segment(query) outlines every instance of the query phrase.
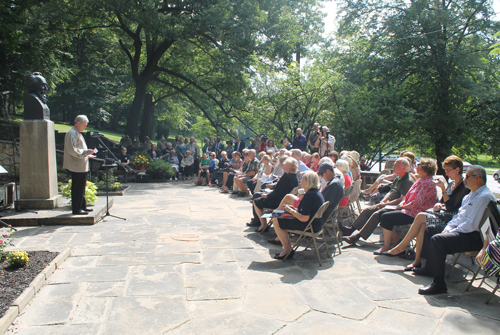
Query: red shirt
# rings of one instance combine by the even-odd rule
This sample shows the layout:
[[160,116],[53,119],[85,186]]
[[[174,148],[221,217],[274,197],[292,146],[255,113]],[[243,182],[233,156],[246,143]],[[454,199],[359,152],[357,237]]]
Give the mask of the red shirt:
[[[345,183],[344,189],[352,185],[352,180],[350,175],[348,174],[346,174],[344,175]],[[345,207],[347,206],[349,201],[349,197],[343,197],[339,204],[339,207]]]

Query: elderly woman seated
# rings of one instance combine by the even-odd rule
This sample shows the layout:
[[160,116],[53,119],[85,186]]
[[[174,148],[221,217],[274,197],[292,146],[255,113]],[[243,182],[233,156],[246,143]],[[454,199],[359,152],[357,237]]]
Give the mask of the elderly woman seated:
[[417,166],[417,174],[421,177],[412,186],[405,196],[402,202],[396,208],[396,210],[387,212],[380,215],[380,225],[383,229],[384,239],[384,244],[382,248],[374,252],[375,255],[381,254],[385,251],[389,250],[391,245],[391,239],[395,242],[394,245],[399,241],[399,237],[395,229],[396,226],[411,224],[414,220],[417,214],[433,207],[437,199],[437,192],[435,183],[433,181],[433,177],[437,170],[437,166],[434,160],[429,158],[422,158],[420,162]]
[[[293,258],[294,252],[292,249],[288,234],[285,230],[304,230],[312,216],[314,215],[324,202],[324,199],[320,191],[320,187],[319,178],[317,174],[311,171],[303,174],[300,187],[304,189],[305,193],[303,198],[300,202],[298,208],[295,207],[289,204],[280,204],[279,208],[292,215],[293,219],[285,218],[274,218],[273,222],[276,233],[283,246],[282,252],[275,255],[273,258],[283,260],[289,251],[291,252],[288,258]],[[321,218],[316,218],[312,223],[312,227],[315,232],[321,230],[323,223]]]
[[227,193],[229,192],[229,188],[232,188],[234,175],[238,172],[242,171],[243,164],[243,160],[241,158],[241,153],[237,151],[233,151],[233,157],[231,161],[229,162],[229,166],[223,170],[223,181],[220,192],[223,193]]
[[390,256],[396,256],[404,252],[407,245],[416,237],[415,261],[404,268],[405,272],[421,267],[421,254],[426,226],[430,224],[446,225],[458,211],[462,203],[462,199],[471,191],[465,187],[462,174],[463,170],[463,161],[458,157],[453,155],[446,158],[442,165],[450,180],[446,189],[441,179],[436,184],[442,191],[442,197],[440,201],[434,205],[433,209],[434,213],[424,212],[417,214],[408,232],[405,237],[397,246],[382,254]]
[[[352,185],[352,181],[351,177],[349,173],[350,169],[349,163],[346,160],[340,159],[337,162],[337,169],[343,174],[344,180],[344,189]],[[345,207],[348,205],[349,201],[349,196],[342,198],[341,202],[339,203],[339,207]]]

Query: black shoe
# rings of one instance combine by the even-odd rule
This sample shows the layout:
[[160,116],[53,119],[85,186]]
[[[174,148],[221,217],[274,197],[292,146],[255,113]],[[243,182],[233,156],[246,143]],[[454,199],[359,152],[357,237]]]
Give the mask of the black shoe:
[[[285,260],[286,254],[284,256],[280,256],[280,253],[276,253],[278,254],[275,254],[274,259],[281,260]],[[288,259],[293,259],[294,254],[295,250],[292,250],[287,258]]]
[[281,246],[282,245],[281,241],[274,239],[269,239],[268,242],[269,243]]
[[72,214],[75,215],[88,215],[88,212],[82,210],[80,211]]
[[380,252],[379,255],[387,256],[391,257],[395,257],[405,254],[405,251],[402,252],[397,254],[390,254],[389,251],[383,251],[385,252]]
[[245,197],[249,195],[249,193],[241,192],[239,192],[237,196],[241,197]]
[[361,236],[358,234],[354,234],[349,236],[345,236],[341,239],[351,245],[356,243],[360,238]]
[[91,212],[94,210],[92,209],[84,208],[86,209],[82,209],[83,211],[87,212]]
[[433,283],[423,288],[420,288],[418,291],[419,294],[424,295],[432,295],[446,293],[447,291],[447,287],[445,283],[439,284]]
[[256,232],[261,233],[270,231],[269,230],[269,225],[264,228],[262,229],[257,228],[255,231]]
[[418,266],[413,266],[413,264],[409,264],[411,265],[406,266],[403,271],[414,271],[415,269],[419,269],[421,268],[421,264],[417,265]]
[[412,270],[415,275],[423,276],[434,277],[433,273],[432,273],[425,268],[416,268],[416,267],[412,269]]
[[339,228],[343,235],[344,236],[349,236],[353,234],[356,229],[354,227],[350,226],[351,227],[344,226],[340,224],[339,223]]
[[261,223],[259,222],[255,222],[251,221],[245,224],[248,226],[251,227],[260,227]]

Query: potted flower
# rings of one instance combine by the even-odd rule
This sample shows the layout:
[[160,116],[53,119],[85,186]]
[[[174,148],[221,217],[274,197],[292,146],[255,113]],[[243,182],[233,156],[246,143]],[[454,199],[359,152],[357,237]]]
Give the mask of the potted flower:
[[138,168],[139,172],[145,172],[146,168],[150,166],[149,159],[145,156],[141,154],[139,154],[134,158],[133,165]]

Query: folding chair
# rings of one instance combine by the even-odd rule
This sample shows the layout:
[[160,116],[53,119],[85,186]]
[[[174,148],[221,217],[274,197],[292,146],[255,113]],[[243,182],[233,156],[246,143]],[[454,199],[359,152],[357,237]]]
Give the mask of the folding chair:
[[[329,201],[324,203],[310,219],[306,227],[303,231],[299,230],[285,230],[289,233],[295,234],[299,236],[297,240],[292,247],[292,248],[287,254],[283,260],[284,262],[288,257],[292,250],[297,250],[301,242],[305,237],[309,237],[314,243],[320,267],[322,265],[320,257],[319,250],[316,240],[318,236],[322,235],[323,241],[327,241],[326,240],[323,227],[320,231],[316,232],[313,231],[312,223],[314,219],[318,218],[322,218],[324,212],[329,205]],[[327,253],[327,257],[331,256],[328,249],[328,244],[324,243]],[[311,243],[309,240],[309,243],[304,250],[308,248]]]
[[[348,204],[346,207],[339,207],[338,210],[338,220],[339,224],[343,224],[346,219],[348,223],[353,223],[349,221],[350,217],[350,208]],[[350,185],[344,189],[344,194],[343,198],[348,197],[350,198],[350,196],[353,190],[353,185]]]
[[[485,210],[480,222],[479,229],[481,232],[482,225],[489,223],[491,228],[494,235],[498,232],[500,223],[500,213],[498,208],[496,202],[490,201],[485,209]],[[481,267],[472,268],[475,264],[475,257],[478,255],[479,251],[474,251],[468,252],[459,253],[456,257],[452,266],[446,277],[449,278],[452,271],[458,262],[458,259],[462,256],[467,256],[471,257],[472,266],[470,267],[460,264],[474,274],[470,281],[468,287],[467,285],[466,291],[470,291],[469,290],[480,271]],[[497,284],[492,294],[485,303],[489,303],[489,301],[498,288],[499,286],[499,280],[497,277]],[[483,283],[487,276],[485,275],[480,283],[479,288]],[[484,239],[483,235],[480,236]]]
[[[336,247],[339,252],[340,255],[341,253],[341,248],[342,242],[340,236],[339,237],[340,233],[338,226],[338,204],[335,208],[326,220],[325,220],[324,224],[324,228],[325,230],[325,227],[328,232],[330,227],[332,230],[331,234],[335,237]],[[325,242],[323,243],[326,243],[326,239]],[[335,251],[334,254],[332,255],[335,255]]]
[[352,217],[355,219],[355,205],[357,205],[358,209],[358,216],[361,212],[361,207],[359,203],[359,196],[360,196],[362,180],[360,179],[359,179],[354,182],[352,191],[351,192],[349,200],[349,205]]

